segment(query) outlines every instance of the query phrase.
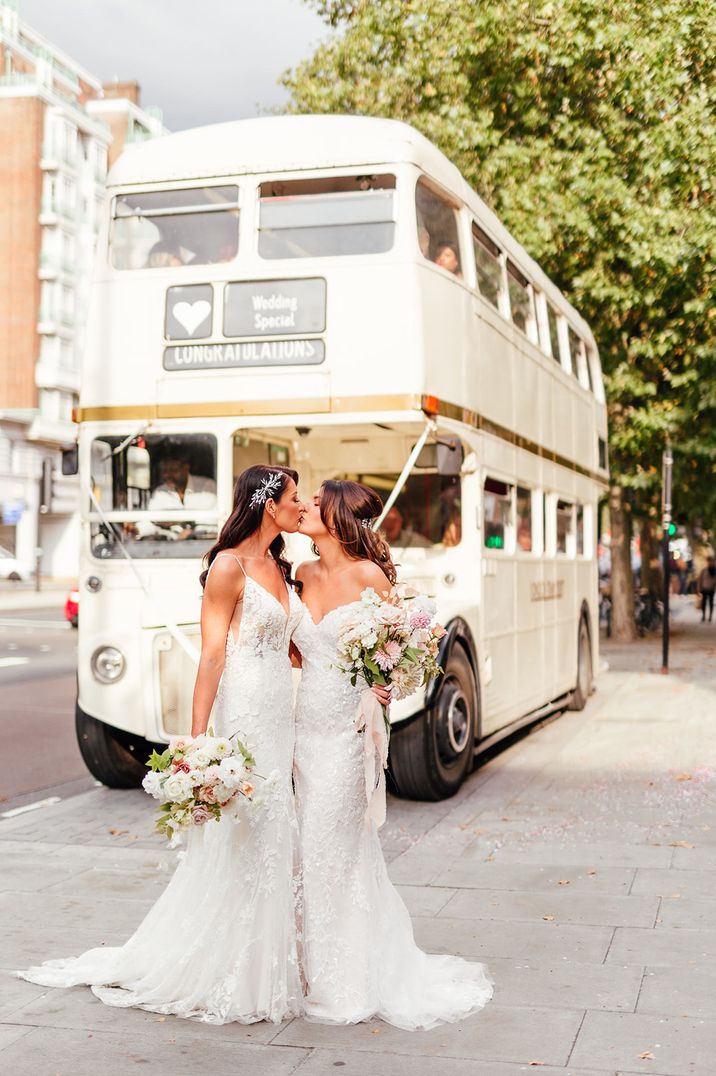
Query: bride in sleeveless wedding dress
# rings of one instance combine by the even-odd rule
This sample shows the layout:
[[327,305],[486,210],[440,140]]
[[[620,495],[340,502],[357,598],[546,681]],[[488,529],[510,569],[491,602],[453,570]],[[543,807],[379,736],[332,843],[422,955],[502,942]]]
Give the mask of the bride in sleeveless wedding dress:
[[234,509],[211,552],[202,612],[202,652],[194,698],[193,735],[206,731],[214,698],[213,723],[216,736],[238,735],[256,757],[256,803],[244,801],[239,822],[226,818],[190,829],[186,851],[167,887],[130,939],[120,948],[96,948],[74,958],[51,961],[18,974],[32,982],[59,988],[85,984],[107,1005],[137,1007],[213,1023],[279,1021],[302,1010],[302,988],[297,956],[294,879],[296,834],[292,781],[294,730],[289,642],[304,609],[290,584],[290,567],[282,558],[281,530],[296,531],[303,508],[296,490],[297,473],[286,469],[255,466],[242,473],[237,483]]
[[307,509],[299,530],[312,538],[320,554],[320,561],[302,565],[297,574],[303,585],[304,615],[293,637],[303,661],[296,711],[295,783],[302,873],[303,969],[306,985],[303,1016],[322,1023],[355,1023],[376,1015],[401,1029],[426,1029],[465,1018],[481,1009],[492,997],[492,985],[484,965],[448,955],[429,955],[417,948],[408,911],[389,879],[375,823],[367,824],[363,734],[356,732],[355,718],[364,684],[351,685],[350,677],[336,666],[340,625],[367,586],[386,594],[395,576],[387,545],[366,526],[383,508],[377,494],[358,483],[327,481]]

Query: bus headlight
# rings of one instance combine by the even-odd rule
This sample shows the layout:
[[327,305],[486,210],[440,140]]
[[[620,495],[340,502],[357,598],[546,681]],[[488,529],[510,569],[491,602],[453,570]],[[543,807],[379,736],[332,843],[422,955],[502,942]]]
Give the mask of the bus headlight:
[[118,681],[125,671],[126,663],[124,656],[118,648],[111,646],[98,648],[93,654],[90,662],[93,675],[99,682],[108,684]]

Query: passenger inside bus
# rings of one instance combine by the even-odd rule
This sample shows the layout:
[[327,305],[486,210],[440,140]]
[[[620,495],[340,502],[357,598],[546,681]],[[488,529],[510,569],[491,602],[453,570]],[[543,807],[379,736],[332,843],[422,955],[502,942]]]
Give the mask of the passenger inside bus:
[[461,279],[462,276],[459,259],[456,248],[452,243],[447,242],[443,242],[438,244],[435,250],[433,258],[434,263]]
[[428,548],[432,543],[425,536],[412,528],[396,505],[393,505],[389,510],[382,524],[381,530],[390,546],[397,546],[403,549],[411,547]]
[[146,267],[174,267],[184,265],[179,245],[168,240],[160,240],[153,245],[148,254],[146,263]]

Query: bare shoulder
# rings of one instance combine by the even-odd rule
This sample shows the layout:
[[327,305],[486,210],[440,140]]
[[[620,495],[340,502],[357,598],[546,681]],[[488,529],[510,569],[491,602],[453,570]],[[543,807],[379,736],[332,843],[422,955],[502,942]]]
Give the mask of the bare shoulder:
[[228,594],[237,594],[243,591],[245,576],[242,567],[234,556],[220,555],[215,558],[205,584],[205,593],[211,598],[222,597]]
[[315,576],[317,568],[317,561],[303,561],[295,570],[295,578],[304,584],[308,582]]
[[391,584],[382,570],[375,562],[365,559],[357,561],[353,573],[353,577],[361,589],[372,588],[379,594],[385,594],[391,589]]

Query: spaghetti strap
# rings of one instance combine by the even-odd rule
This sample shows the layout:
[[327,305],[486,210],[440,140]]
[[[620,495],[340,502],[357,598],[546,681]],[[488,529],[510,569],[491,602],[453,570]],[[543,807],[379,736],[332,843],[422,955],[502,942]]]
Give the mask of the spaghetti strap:
[[207,572],[207,580],[209,573],[220,556],[230,556],[234,558],[239,565],[245,577],[248,576],[239,557],[235,554],[228,551],[219,551],[214,559]]

